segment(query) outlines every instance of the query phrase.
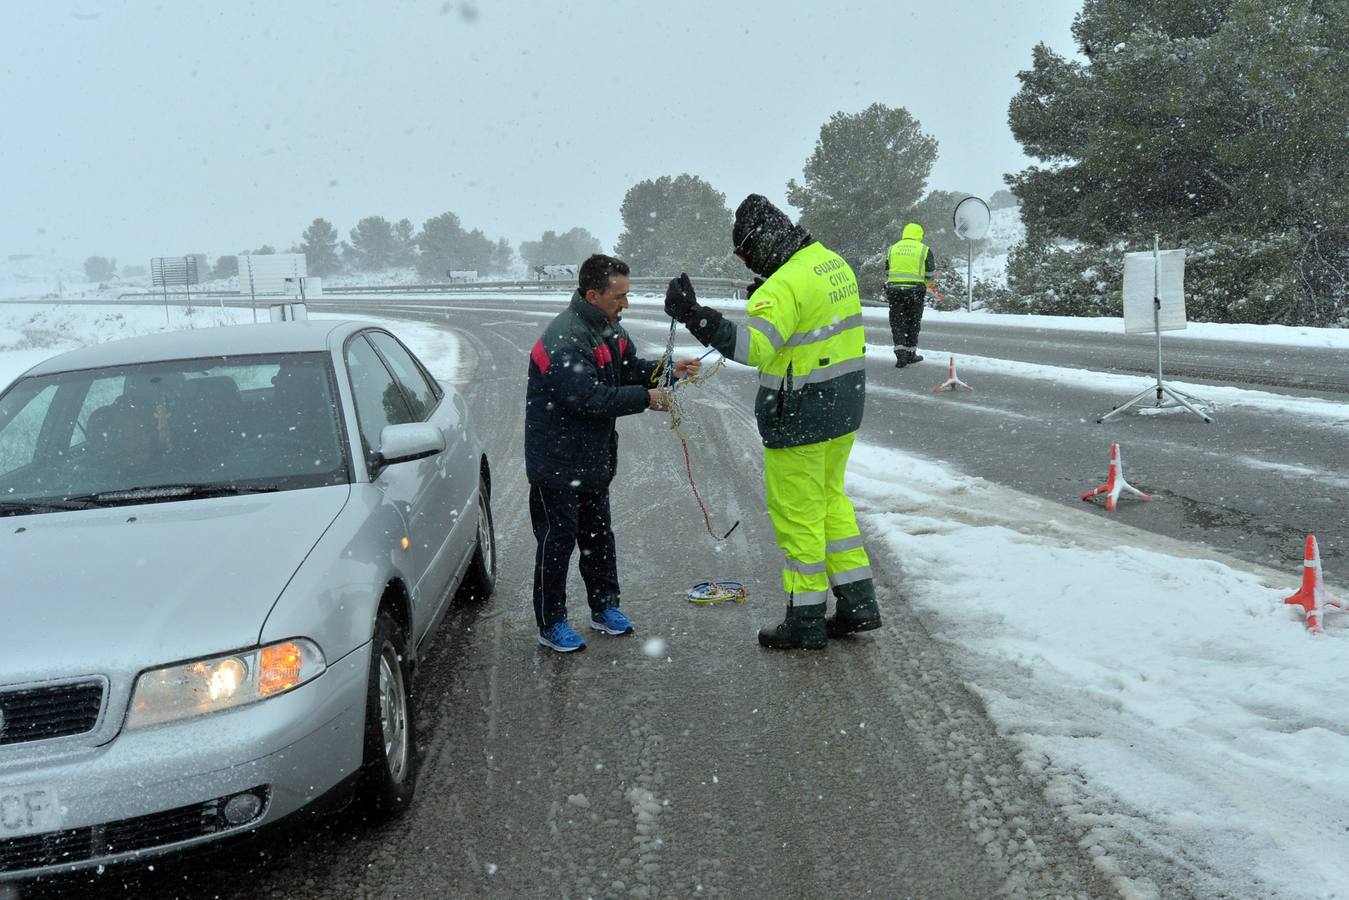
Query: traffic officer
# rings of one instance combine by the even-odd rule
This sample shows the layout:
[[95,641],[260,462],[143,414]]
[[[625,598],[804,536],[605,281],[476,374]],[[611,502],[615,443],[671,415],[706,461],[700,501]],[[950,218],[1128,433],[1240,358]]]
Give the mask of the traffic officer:
[[[841,257],[818,242],[760,194],[750,194],[737,209],[733,229],[734,252],[760,278],[751,289],[745,323],[727,321],[719,311],[699,305],[686,273],[669,282],[665,303],[666,313],[683,324],[701,344],[714,346],[724,357],[759,369],[755,414],[763,445],[767,506],[778,544],[785,554],[781,583],[788,600],[784,622],[758,632],[759,643],[772,649],[823,648],[827,638],[881,627],[870,566],[851,502],[844,491],[844,472],[863,414],[865,394],[864,339],[859,290],[853,270]],[[835,615],[825,620],[826,601],[831,589],[836,599]]]
[[915,223],[905,224],[901,239],[891,247],[889,252],[886,291],[897,369],[922,361],[923,357],[917,353],[917,344],[925,302],[926,289],[933,284],[934,258],[929,247],[923,243],[923,228]]

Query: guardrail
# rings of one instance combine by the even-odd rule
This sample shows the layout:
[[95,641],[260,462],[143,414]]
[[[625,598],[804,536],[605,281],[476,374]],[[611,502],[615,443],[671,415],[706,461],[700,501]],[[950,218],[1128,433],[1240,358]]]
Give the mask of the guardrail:
[[[569,293],[576,289],[572,281],[548,281],[522,280],[508,281],[458,283],[427,283],[392,285],[324,286],[322,299],[354,295],[434,294],[500,292],[545,292]],[[696,291],[709,297],[742,297],[747,286],[747,280],[722,277],[692,277]],[[664,294],[669,278],[640,276],[631,278],[631,290],[635,293],[653,293]],[[204,290],[189,292],[192,297],[248,297],[237,291],[220,291]],[[136,298],[164,298],[164,292],[143,292],[119,294],[119,299]],[[283,298],[267,295],[256,298],[261,302],[275,301],[280,303]],[[169,291],[169,297],[187,296],[185,291]]]

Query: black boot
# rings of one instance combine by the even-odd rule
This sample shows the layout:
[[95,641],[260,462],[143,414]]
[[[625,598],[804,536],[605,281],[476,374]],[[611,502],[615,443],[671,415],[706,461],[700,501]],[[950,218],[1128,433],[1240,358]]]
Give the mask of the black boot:
[[[872,590],[865,590],[855,595],[836,589],[838,596],[835,614],[825,620],[826,630],[829,637],[840,637],[856,632],[874,630],[881,627],[880,611]],[[869,579],[866,584],[871,585]]]
[[827,642],[823,603],[806,606],[787,606],[785,621],[774,627],[761,629],[758,634],[758,641],[762,646],[772,649],[823,649]]
[[906,364],[915,364],[923,361],[924,357],[913,350],[907,352],[907,357]]

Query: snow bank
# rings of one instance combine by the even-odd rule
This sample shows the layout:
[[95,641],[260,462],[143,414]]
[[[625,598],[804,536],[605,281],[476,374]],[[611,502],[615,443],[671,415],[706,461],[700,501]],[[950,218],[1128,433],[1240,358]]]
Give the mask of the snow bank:
[[1050,777],[1050,800],[1090,835],[1087,844],[1098,865],[1129,896],[1159,896],[1137,850],[1169,858],[1201,896],[1338,897],[1349,882],[1349,722],[1349,614],[1332,614],[1322,636],[1307,635],[1298,612],[1281,602],[1296,584],[1296,572],[1280,573],[1112,522],[1104,513],[1068,509],[959,474],[910,454],[858,444],[850,465],[849,486],[868,538],[903,563],[905,598],[933,617],[933,635],[960,648],[955,657],[998,726],[1022,747],[1021,763]]

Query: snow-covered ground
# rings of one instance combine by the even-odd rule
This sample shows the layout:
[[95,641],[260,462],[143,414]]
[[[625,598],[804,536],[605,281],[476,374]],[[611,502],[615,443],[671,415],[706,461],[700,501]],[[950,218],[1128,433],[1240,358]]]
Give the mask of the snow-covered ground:
[[[1126,898],[1163,897],[1146,872],[1132,868],[1126,846],[1135,842],[1177,863],[1201,893],[1239,897],[1326,898],[1349,897],[1349,612],[1330,614],[1323,634],[1308,635],[1297,612],[1281,602],[1296,584],[1296,573],[1269,570],[1201,548],[1131,528],[1104,516],[1043,501],[955,471],[946,465],[879,446],[858,445],[848,479],[868,539],[903,562],[905,597],[923,611],[1002,731],[1021,748],[1021,765],[1047,778],[1050,800],[1087,833],[1086,846]],[[191,318],[150,307],[0,305],[0,384],[60,349],[153,331],[251,321],[248,310],[199,309]],[[473,374],[451,333],[419,323],[397,322],[394,328],[443,380],[464,382]],[[1212,326],[1222,338],[1349,347],[1326,330]],[[1017,377],[1074,377],[1127,393],[1126,377],[966,358],[969,373],[1017,365]],[[1337,415],[1349,420],[1349,405],[1316,401],[1298,414]],[[1259,404],[1262,392],[1232,389],[1219,402]],[[988,317],[988,322],[1018,327],[1014,317]],[[1332,581],[1332,596],[1349,593]]]
[[1121,834],[1182,863],[1198,888],[1235,897],[1344,897],[1349,889],[1349,678],[1349,613],[1331,615],[1323,635],[1308,635],[1296,611],[1281,602],[1294,584],[1287,573],[1275,572],[961,475],[943,465],[880,447],[858,446],[850,464],[849,483],[867,534],[904,562],[906,598],[933,616],[935,636],[959,647],[956,658],[999,727],[1021,747],[1021,764],[1050,778],[1050,799],[1089,834],[1087,846],[1126,897],[1162,897],[1145,873],[1121,864]]

